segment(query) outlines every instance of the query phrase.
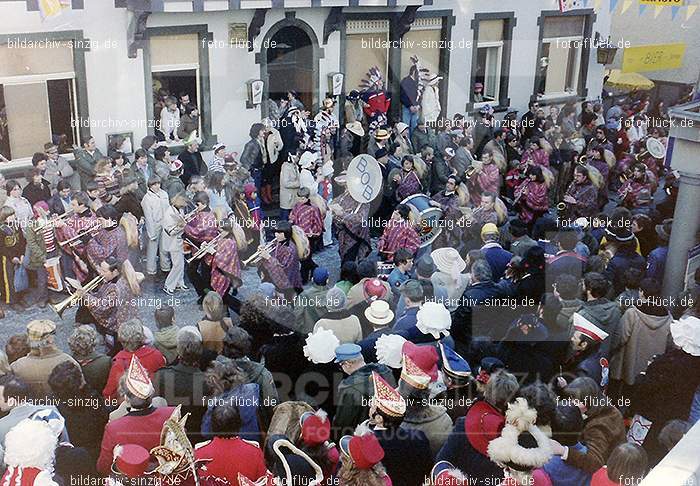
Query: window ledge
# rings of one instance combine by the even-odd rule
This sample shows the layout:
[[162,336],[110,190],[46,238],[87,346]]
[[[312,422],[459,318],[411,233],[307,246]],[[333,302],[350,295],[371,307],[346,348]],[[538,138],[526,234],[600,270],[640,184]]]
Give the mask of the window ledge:
[[[25,157],[13,159],[8,162],[0,162],[0,171],[4,174],[14,174],[32,167],[32,157]],[[63,158],[68,161],[74,160],[75,158],[73,153],[66,153],[64,154],[58,154]]]
[[560,104],[570,102],[584,101],[586,97],[578,93],[555,93],[557,94],[543,95],[536,95],[535,100],[541,105],[546,106],[554,104]]

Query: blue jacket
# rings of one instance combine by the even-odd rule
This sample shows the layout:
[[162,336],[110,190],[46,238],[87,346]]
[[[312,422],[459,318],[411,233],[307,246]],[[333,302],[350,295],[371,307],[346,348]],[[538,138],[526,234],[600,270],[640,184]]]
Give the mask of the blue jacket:
[[[589,486],[591,479],[591,474],[588,473],[571,465],[565,461],[560,456],[554,455],[543,467],[553,484],[560,486]],[[575,445],[569,448],[586,454],[588,448],[579,442]]]
[[618,252],[609,262],[604,273],[605,277],[612,283],[615,295],[619,295],[624,290],[623,277],[626,270],[630,268],[637,268],[644,272],[646,265],[646,261],[644,257],[634,251],[630,253],[622,253]]
[[485,246],[481,250],[490,266],[492,271],[493,282],[496,282],[502,278],[505,272],[507,266],[510,262],[513,256],[511,252],[505,250],[499,245]]
[[668,246],[662,246],[656,248],[649,253],[647,260],[646,277],[654,279],[658,281],[663,281],[664,275],[665,265],[668,253]]
[[417,320],[417,313],[420,307],[414,307],[406,310],[403,316],[400,317],[396,322],[393,328],[395,332],[397,331],[408,330],[416,326]]

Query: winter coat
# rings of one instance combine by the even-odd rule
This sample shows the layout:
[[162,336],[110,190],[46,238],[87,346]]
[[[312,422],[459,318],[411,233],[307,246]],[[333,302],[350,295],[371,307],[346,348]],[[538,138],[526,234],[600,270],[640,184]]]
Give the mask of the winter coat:
[[179,328],[175,325],[172,325],[167,327],[159,329],[154,332],[154,345],[164,356],[168,365],[174,363],[177,358],[177,336]]
[[412,413],[407,413],[399,428],[411,430],[418,430],[424,433],[430,444],[431,457],[435,457],[440,450],[447,439],[453,426],[452,420],[447,413],[447,409],[440,405],[428,405]]
[[83,149],[76,149],[74,152],[76,168],[80,176],[81,189],[85,190],[88,182],[94,178],[95,172],[94,168],[97,161],[104,157],[97,148],[92,154]]
[[320,328],[332,331],[341,344],[350,343],[357,343],[361,340],[363,335],[360,321],[358,317],[344,311],[339,313],[327,313],[324,318],[319,319],[315,324],[313,330],[314,332]]
[[617,252],[609,262],[605,270],[604,275],[613,285],[614,296],[618,294],[624,290],[623,277],[626,270],[630,268],[637,268],[644,273],[646,266],[646,262],[645,258],[636,252],[632,251],[633,252],[625,253]]
[[42,349],[36,352],[31,352],[27,355],[18,359],[11,364],[11,370],[16,376],[29,385],[37,399],[41,397],[51,396],[52,392],[49,382],[49,377],[54,368],[59,364],[68,361],[78,366],[78,363],[69,355],[61,351],[53,345]]
[[165,358],[155,347],[144,345],[139,348],[134,352],[123,350],[116,354],[112,360],[112,364],[107,383],[101,394],[106,398],[117,398],[118,386],[119,378],[128,370],[132,355],[136,355],[139,359],[151,378],[151,380],[157,370],[165,366],[166,362]]
[[465,290],[460,304],[452,314],[452,325],[450,332],[455,341],[456,351],[463,356],[468,356],[472,335],[487,335],[491,333],[493,322],[508,322],[504,320],[501,321],[503,312],[502,308],[498,307],[483,305],[485,301],[503,297],[505,292],[492,281],[474,283]]
[[263,161],[263,157],[262,148],[259,141],[256,139],[250,139],[245,145],[242,153],[240,157],[240,164],[251,172],[255,169],[262,169]]
[[189,184],[190,180],[194,175],[205,176],[208,170],[200,152],[199,151],[191,152],[185,150],[179,154],[178,158],[183,164],[183,173],[180,177],[185,185]]
[[233,325],[231,319],[226,317],[221,321],[213,321],[205,319],[202,320],[197,323],[197,327],[202,337],[204,348],[213,351],[219,355],[223,349],[223,341],[227,332]]
[[633,385],[638,374],[646,370],[649,361],[655,354],[663,354],[666,348],[672,317],[663,307],[633,306],[625,312],[620,321],[620,339],[618,343],[618,349],[612,351],[610,361],[610,375],[612,379],[620,380],[629,385]]
[[35,271],[43,267],[43,265],[46,260],[47,254],[43,232],[38,225],[29,225],[25,231],[27,263],[25,265],[28,270]]
[[412,144],[417,153],[420,153],[423,147],[428,146],[434,148],[436,144],[435,135],[434,131],[427,127],[425,132],[418,129],[414,129],[412,136]]
[[494,282],[498,281],[504,276],[505,271],[513,256],[511,252],[504,250],[498,243],[486,243],[481,249],[482,252],[492,271],[492,277]]
[[43,176],[50,184],[52,189],[56,189],[58,182],[62,180],[71,185],[75,171],[68,161],[64,157],[59,156],[56,161],[50,160],[50,159],[46,161],[46,169]]
[[272,375],[268,369],[262,364],[251,360],[246,357],[234,360],[239,368],[243,371],[246,377],[245,382],[255,384],[258,386],[260,394],[259,400],[260,408],[260,418],[266,430],[272,416],[273,409],[279,402],[278,392]]
[[88,386],[97,392],[103,389],[107,381],[111,365],[111,358],[106,355],[94,352],[89,356],[82,359],[78,359],[74,357],[80,366],[85,380]]
[[570,448],[566,463],[592,474],[605,464],[614,448],[626,440],[626,432],[623,418],[618,409],[611,405],[605,405],[596,413],[586,419],[581,436],[581,442],[587,446],[587,451]]
[[609,334],[609,337],[603,342],[601,350],[607,355],[611,349],[615,349],[619,340],[621,312],[617,302],[612,302],[605,298],[585,302],[578,313]]
[[428,439],[421,430],[400,428],[393,430],[386,429],[382,430],[375,429],[374,433],[384,451],[384,456],[382,463],[392,481],[393,486],[422,486],[424,478],[429,474],[433,464],[433,456],[430,451],[430,444]]
[[298,167],[292,162],[287,161],[282,164],[280,176],[280,209],[292,209],[296,201],[296,196],[297,190],[300,186],[299,173]]
[[439,94],[439,89],[437,85],[431,86],[430,85],[425,87],[421,99],[421,113],[426,123],[436,122],[440,115],[441,109]]
[[182,405],[182,414],[190,413],[188,424],[190,428],[188,434],[193,442],[200,442],[203,438],[198,433],[201,428],[202,419],[207,408],[207,402],[205,398],[205,373],[197,367],[189,366],[181,362],[173,365],[162,368],[156,372],[153,378],[153,384],[157,395],[163,397],[170,406]]
[[169,199],[167,193],[161,189],[156,193],[151,190],[147,191],[142,200],[141,203],[145,218],[145,227],[147,235],[150,240],[157,240],[161,235],[163,227],[165,213],[169,206]]
[[392,371],[383,364],[370,363],[364,366],[342,380],[337,387],[336,401],[337,405],[336,412],[333,422],[333,427],[338,438],[346,434],[353,433],[356,426],[368,418],[369,406],[369,400],[373,394],[372,372],[376,371],[393,387],[395,383]]
[[294,306],[295,321],[294,325],[287,325],[292,329],[305,335],[313,331],[315,324],[319,319],[327,314],[325,306],[328,287],[324,285],[322,286],[312,283],[310,287],[304,290],[297,298],[298,304]]
[[572,333],[572,317],[575,312],[579,310],[584,303],[582,300],[578,299],[566,300],[560,300],[562,306],[556,318],[557,330],[562,333],[562,335],[566,334],[568,340]]

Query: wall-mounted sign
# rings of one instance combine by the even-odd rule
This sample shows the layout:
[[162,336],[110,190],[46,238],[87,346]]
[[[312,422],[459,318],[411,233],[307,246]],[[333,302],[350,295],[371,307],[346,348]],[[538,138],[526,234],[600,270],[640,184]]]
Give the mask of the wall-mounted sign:
[[251,79],[246,82],[247,88],[247,108],[254,108],[262,103],[264,86],[264,81],[257,79]]
[[683,0],[639,0],[639,3],[643,5],[667,6],[671,6],[678,7],[683,6],[686,2]]
[[657,71],[677,69],[683,66],[683,60],[686,48],[686,44],[682,43],[668,44],[651,45],[632,47],[624,49],[624,55],[622,69],[623,72],[636,72]]
[[229,45],[233,47],[239,46],[242,47],[247,47],[248,42],[248,38],[247,23],[230,23],[228,26],[229,41]]
[[338,96],[342,93],[343,89],[344,79],[344,74],[339,72],[328,73],[329,89],[329,94],[334,97]]
[[559,0],[559,8],[561,12],[565,12],[585,7],[583,0]]

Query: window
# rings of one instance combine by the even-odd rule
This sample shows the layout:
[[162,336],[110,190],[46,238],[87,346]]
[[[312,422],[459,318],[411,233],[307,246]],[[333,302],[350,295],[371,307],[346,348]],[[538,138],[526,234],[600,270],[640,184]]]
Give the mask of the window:
[[[154,35],[150,37],[150,49],[153,95],[153,126],[157,127],[156,137],[168,135],[167,143],[175,145],[181,144],[176,130],[162,129],[161,125],[162,115],[167,97],[172,96],[178,100],[182,94],[188,94],[191,104],[201,106],[200,92],[199,39],[196,33],[190,34],[162,35]],[[200,116],[197,134],[202,135]]]
[[371,67],[377,66],[382,74],[385,85],[387,81],[389,44],[389,20],[347,20],[346,25],[346,70],[345,85],[347,90],[357,89]]
[[426,17],[424,18],[417,18],[411,26],[411,30],[405,34],[402,40],[401,65],[401,78],[407,76],[412,65],[411,59],[412,55],[418,57],[421,68],[429,69],[432,74],[436,74],[440,72],[440,60],[442,23],[442,17]]
[[78,143],[78,133],[76,93],[76,83],[73,60],[73,49],[69,41],[53,41],[36,47],[15,47],[7,45],[0,46],[0,153],[9,159],[19,159],[31,157],[34,152],[41,151],[45,143],[51,141],[58,144],[62,153],[71,152],[73,145]]
[[[499,101],[502,70],[502,64],[504,44],[504,33],[505,19],[497,19],[495,20],[483,20],[479,22],[478,40],[476,48],[476,60],[474,80],[472,87],[472,101],[476,103]],[[482,99],[476,99],[473,87],[478,83],[483,85]]]
[[585,16],[557,16],[546,18],[544,22],[542,45],[542,54],[539,61],[538,70],[538,81],[537,92],[538,96],[568,95],[577,93],[579,89],[579,81],[581,69],[582,49],[584,36]]

